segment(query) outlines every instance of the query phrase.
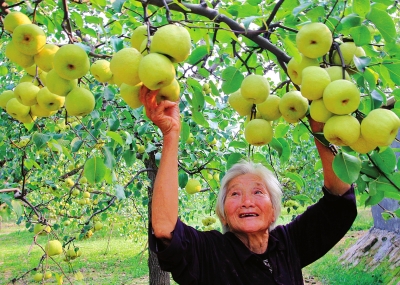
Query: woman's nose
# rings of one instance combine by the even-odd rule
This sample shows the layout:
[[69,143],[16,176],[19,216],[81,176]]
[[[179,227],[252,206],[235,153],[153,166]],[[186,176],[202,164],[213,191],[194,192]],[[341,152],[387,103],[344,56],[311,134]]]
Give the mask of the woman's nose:
[[248,207],[254,205],[254,198],[249,195],[243,195],[242,198],[242,207]]

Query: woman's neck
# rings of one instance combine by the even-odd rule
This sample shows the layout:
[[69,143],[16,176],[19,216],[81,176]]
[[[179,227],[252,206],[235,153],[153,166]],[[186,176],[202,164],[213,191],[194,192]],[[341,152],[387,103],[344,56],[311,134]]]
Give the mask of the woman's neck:
[[261,254],[265,252],[266,252],[268,244],[269,234],[268,230],[264,233],[246,234],[242,233],[238,233],[234,232],[235,236],[239,238],[249,250],[257,254]]

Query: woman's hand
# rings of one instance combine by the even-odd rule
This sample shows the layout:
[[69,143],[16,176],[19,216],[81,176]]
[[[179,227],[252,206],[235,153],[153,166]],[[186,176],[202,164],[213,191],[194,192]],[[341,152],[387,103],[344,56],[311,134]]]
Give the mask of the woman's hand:
[[180,131],[180,116],[178,104],[177,102],[173,102],[166,100],[164,100],[159,103],[157,103],[156,97],[159,91],[160,90],[150,90],[146,87],[142,86],[140,90],[140,100],[143,104],[145,108],[147,116],[155,125],[159,127],[164,136],[175,133],[179,135]]

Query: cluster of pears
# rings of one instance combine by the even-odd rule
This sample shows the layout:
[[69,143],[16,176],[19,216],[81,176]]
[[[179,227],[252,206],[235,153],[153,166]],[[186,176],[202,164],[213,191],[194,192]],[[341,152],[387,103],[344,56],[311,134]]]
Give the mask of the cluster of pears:
[[292,111],[301,109],[305,111],[293,119],[300,120],[307,112],[306,105],[310,100],[310,115],[315,121],[325,123],[323,131],[324,136],[330,143],[340,146],[348,146],[358,153],[366,153],[380,146],[389,146],[395,138],[400,124],[400,120],[394,112],[386,109],[376,109],[367,114],[361,121],[352,115],[358,109],[361,99],[360,92],[356,84],[352,82],[349,74],[355,73],[354,57],[366,56],[362,47],[357,47],[353,41],[341,43],[339,47],[342,57],[341,59],[338,51],[334,50],[332,56],[332,65],[327,67],[321,67],[318,58],[329,54],[333,40],[332,33],[324,23],[311,23],[302,27],[296,35],[296,44],[300,54],[300,59],[292,58],[288,64],[288,74],[293,83],[299,85],[301,91],[290,91],[304,98],[304,102],[292,100],[291,105]]
[[120,89],[120,95],[127,105],[133,108],[139,108],[142,104],[139,98],[139,92],[142,85],[146,86],[149,90],[159,90],[157,97],[157,102],[166,99],[173,101],[178,101],[180,93],[180,86],[175,77],[176,73],[174,64],[182,62],[188,58],[191,50],[191,40],[189,32],[183,27],[172,24],[168,24],[157,29],[153,35],[150,35],[150,30],[147,25],[143,25],[136,28],[132,33],[130,41],[132,47],[126,47],[120,50],[113,55],[110,61],[102,59],[95,61],[91,66],[90,70],[94,77],[100,82],[106,82],[116,84]]
[[214,229],[213,224],[217,223],[216,222],[216,218],[214,217],[208,216],[210,217],[206,217],[202,219],[202,223],[204,227],[204,230],[212,230]]
[[50,117],[64,106],[69,116],[83,116],[89,113],[94,109],[95,101],[93,94],[87,89],[77,85],[78,79],[82,77],[89,71],[90,61],[85,51],[77,45],[69,44],[59,47],[54,44],[46,43],[47,38],[42,28],[35,24],[23,13],[15,11],[8,13],[4,19],[4,27],[12,36],[12,40],[7,44],[5,55],[10,61],[23,68],[26,72],[14,89],[3,92],[0,96],[0,106],[13,118],[23,123],[31,123],[38,117]]

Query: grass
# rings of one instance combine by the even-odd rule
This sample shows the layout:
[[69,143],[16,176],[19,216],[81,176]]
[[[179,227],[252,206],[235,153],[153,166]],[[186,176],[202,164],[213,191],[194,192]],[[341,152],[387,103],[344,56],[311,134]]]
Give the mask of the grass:
[[[82,256],[70,262],[72,267],[66,262],[62,260],[62,256],[55,256],[54,260],[61,266],[59,267],[52,260],[46,260],[43,265],[49,270],[60,273],[64,271],[73,284],[79,284],[79,282],[74,282],[74,273],[78,271],[82,272],[85,278],[83,284],[138,284],[136,283],[131,283],[133,279],[148,274],[147,263],[147,249],[145,241],[137,243],[131,241],[124,237],[112,236],[109,244],[107,236],[103,236],[96,237],[96,232],[92,238],[77,242],[76,246],[79,246],[82,252]],[[0,284],[11,284],[11,280],[21,276],[26,272],[37,266],[42,255],[41,249],[37,246],[33,246],[33,234],[24,229],[13,224],[7,224],[6,228],[3,223],[3,227],[0,233]],[[14,284],[29,284],[33,283],[32,279],[33,271]],[[47,237],[42,236],[38,238],[38,243],[44,246],[47,241]],[[53,276],[45,284],[56,284],[56,280]],[[69,282],[64,282],[64,284],[69,284]],[[63,281],[67,281],[66,277]]]
[[[147,246],[144,235],[142,242],[135,242],[114,232],[109,239],[107,228],[94,234],[92,238],[75,243],[82,250],[82,256],[71,262],[72,267],[62,260],[62,255],[55,258],[61,269],[51,260],[44,263],[52,272],[65,272],[72,284],[108,284],[112,285],[129,284],[148,284],[147,251]],[[364,232],[372,226],[372,219],[370,209],[359,208],[358,216],[346,238],[325,256],[305,269],[306,274],[314,276],[322,284],[337,285],[335,284],[361,285],[383,284],[390,276],[383,265],[373,272],[364,272],[362,265],[354,268],[346,268],[337,260],[345,249],[355,243],[357,237],[356,233],[360,231]],[[0,232],[0,284],[10,284],[13,278],[22,276],[26,272],[37,266],[43,251],[37,246],[33,246],[33,234],[29,232],[22,226],[10,222],[3,223]],[[33,284],[32,277],[33,273],[29,273],[22,279],[14,284]],[[79,283],[74,280],[74,275],[76,271],[81,271],[85,277],[84,282]],[[293,213],[282,215],[281,223],[290,221]],[[37,239],[43,247],[48,237],[42,236]],[[56,284],[56,279],[53,277],[44,284]],[[64,284],[71,284],[64,277]],[[281,213],[286,213],[284,209]]]

